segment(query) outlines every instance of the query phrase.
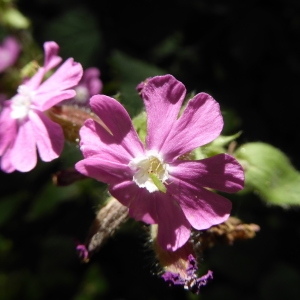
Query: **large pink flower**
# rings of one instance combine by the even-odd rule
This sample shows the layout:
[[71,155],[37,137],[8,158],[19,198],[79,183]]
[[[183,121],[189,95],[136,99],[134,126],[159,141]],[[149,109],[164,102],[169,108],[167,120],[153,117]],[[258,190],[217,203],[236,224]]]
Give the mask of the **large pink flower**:
[[42,160],[48,162],[58,157],[63,149],[64,139],[62,128],[48,118],[44,112],[53,106],[66,99],[74,97],[75,91],[71,88],[77,84],[81,78],[82,74],[82,68],[80,64],[75,62],[70,58],[63,63],[47,80],[43,81],[46,72],[57,66],[61,62],[61,58],[57,55],[59,47],[55,42],[45,42],[44,47],[45,53],[44,66],[39,68],[36,74],[30,79],[19,86],[17,94],[9,100],[3,102],[2,110],[0,114],[0,166],[3,171],[10,172],[17,170],[23,172],[27,172],[34,168],[37,162],[37,149]]
[[13,37],[8,36],[3,42],[0,46],[0,73],[2,72],[7,68],[13,65],[17,59],[19,55],[20,51],[20,45],[17,40]]
[[76,164],[77,170],[83,174],[109,184],[109,192],[123,204],[129,208],[129,214],[134,218],[150,224],[158,224],[158,241],[163,248],[173,251],[180,247],[189,239],[191,227],[199,230],[206,229],[227,219],[231,210],[231,202],[225,198],[207,189],[215,189],[225,192],[237,192],[243,188],[244,174],[242,167],[234,158],[226,154],[222,154],[202,160],[183,160],[182,156],[196,148],[212,141],[220,134],[223,126],[223,121],[218,103],[210,96],[204,93],[197,94],[194,98],[189,101],[181,116],[179,114],[186,91],[183,84],[170,75],[154,77],[148,80],[143,89],[142,96],[145,104],[147,115],[147,134],[145,146],[140,140],[133,126],[129,115],[121,104],[108,96],[100,95],[93,96],[90,101],[92,109],[108,127],[110,133],[96,122],[90,119],[86,121],[80,132],[81,140],[80,146],[85,158]]

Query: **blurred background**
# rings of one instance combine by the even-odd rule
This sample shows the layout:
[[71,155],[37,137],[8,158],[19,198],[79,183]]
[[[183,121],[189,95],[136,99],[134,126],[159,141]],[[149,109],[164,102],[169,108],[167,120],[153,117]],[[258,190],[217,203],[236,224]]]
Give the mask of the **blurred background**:
[[[219,102],[224,113],[225,122],[224,135],[243,130],[239,143],[258,141],[269,143],[285,152],[296,168],[300,170],[299,142],[300,25],[300,2],[295,0],[252,1],[184,0],[146,1],[38,0],[18,0],[18,9],[31,21],[31,33],[40,49],[45,41],[55,40],[60,46],[60,55],[65,59],[71,56],[85,67],[100,68],[104,94],[113,95],[120,92],[122,102],[133,116],[140,111],[143,105],[135,90],[136,85],[150,76],[169,73],[184,83],[189,92],[208,92]],[[82,157],[79,149],[67,142],[63,155],[53,163],[41,163],[30,173],[0,174],[0,299],[73,299],[78,300],[107,299],[112,300],[149,299],[214,299],[235,300],[300,299],[300,262],[299,251],[300,225],[299,208],[286,209],[267,205],[254,194],[229,196],[233,203],[233,214],[247,223],[257,223],[262,229],[253,240],[237,242],[232,246],[219,245],[203,253],[202,268],[214,270],[214,280],[201,290],[200,295],[194,295],[180,288],[170,288],[156,275],[155,258],[147,243],[147,233],[141,224],[130,221],[109,240],[87,264],[81,263],[75,250],[75,242],[84,240],[99,204],[107,195],[106,187],[98,182],[88,180],[66,187],[54,187],[50,175],[61,169],[70,167]]]

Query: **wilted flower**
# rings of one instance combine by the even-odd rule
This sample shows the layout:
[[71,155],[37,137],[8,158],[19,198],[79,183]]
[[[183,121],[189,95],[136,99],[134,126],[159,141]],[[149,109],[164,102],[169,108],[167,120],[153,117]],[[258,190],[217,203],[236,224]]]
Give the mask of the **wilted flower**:
[[107,126],[108,130],[101,126],[95,121],[90,119],[86,121],[80,132],[81,138],[80,144],[84,159],[76,164],[76,169],[85,175],[109,184],[109,191],[116,199],[129,208],[129,216],[149,224],[158,224],[157,240],[161,247],[167,250],[174,251],[186,243],[190,236],[191,226],[199,230],[206,229],[227,219],[231,210],[231,202],[225,198],[207,189],[215,189],[225,192],[236,192],[243,188],[244,174],[242,167],[233,157],[227,154],[221,154],[202,160],[183,160],[182,156],[201,146],[213,141],[221,132],[223,125],[223,120],[218,103],[210,95],[203,93],[198,94],[188,102],[186,107],[181,116],[179,115],[186,91],[183,84],[170,75],[150,78],[143,88],[142,95],[145,104],[147,115],[147,135],[144,147],[135,130],[128,114],[122,105],[114,99],[104,95],[93,96],[90,101],[91,108]]
[[189,263],[187,268],[185,272],[184,271],[184,276],[178,273],[167,272],[162,275],[162,277],[165,281],[171,285],[180,285],[184,287],[186,289],[198,294],[200,291],[201,286],[205,286],[206,285],[208,281],[213,279],[213,275],[212,271],[209,270],[206,274],[200,277],[198,277],[196,273],[198,269],[196,259],[192,256],[194,255],[189,255],[188,260]]
[[0,73],[4,71],[6,69],[14,64],[18,57],[20,52],[20,45],[17,40],[13,37],[8,36],[3,42],[0,46]]
[[46,80],[42,82],[47,71],[55,67],[61,62],[61,58],[57,54],[59,47],[55,42],[45,42],[44,47],[45,53],[44,66],[39,68],[35,75],[18,87],[18,93],[9,100],[3,102],[3,106],[0,116],[0,143],[1,169],[6,172],[11,172],[15,170],[26,172],[32,170],[35,166],[37,162],[36,148],[38,149],[41,159],[48,162],[58,157],[62,150],[64,142],[64,138],[62,130],[60,126],[52,121],[46,116],[45,111],[63,100],[71,98],[75,96],[75,91],[71,88],[77,84],[82,75],[82,68],[80,64],[75,62],[70,58]]

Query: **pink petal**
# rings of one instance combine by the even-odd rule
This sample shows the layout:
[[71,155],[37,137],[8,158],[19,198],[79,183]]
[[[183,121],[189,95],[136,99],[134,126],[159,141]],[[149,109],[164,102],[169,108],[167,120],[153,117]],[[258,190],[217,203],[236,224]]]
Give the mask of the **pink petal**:
[[42,67],[40,68],[39,68],[35,75],[24,83],[24,85],[28,87],[31,91],[35,91],[40,85],[44,77],[45,73],[46,73],[44,68]]
[[178,160],[170,165],[170,173],[171,177],[175,177],[180,180],[189,182],[195,186],[206,187],[229,193],[234,193],[244,188],[244,173],[243,169],[236,159],[227,154],[220,154],[206,159],[195,161],[186,161]]
[[170,194],[164,194],[159,192],[149,193],[145,188],[139,188],[133,181],[125,181],[110,187],[110,192],[116,199],[129,208],[129,215],[135,219],[142,221],[148,224],[158,224],[158,241],[161,247],[170,251],[174,251],[185,243],[189,239],[191,226],[185,217],[180,207]]
[[172,128],[178,116],[182,103],[184,99],[186,90],[183,84],[170,75],[166,75],[164,76],[157,76],[150,79],[144,87],[142,95],[145,104],[147,115],[147,126],[148,134],[146,138],[147,149],[160,150]]
[[[0,156],[2,156],[4,152],[5,152],[7,147],[13,143],[16,138],[17,134],[17,124],[16,120],[10,117],[11,109],[9,106],[5,106],[0,114]],[[7,101],[6,103],[10,102],[11,101]]]
[[217,137],[218,137],[223,127],[223,119],[221,114],[219,105],[212,97],[205,93],[199,93],[194,98],[189,101],[181,117],[176,121],[161,150],[164,154],[166,160],[170,160],[181,155],[189,152],[200,146],[204,145],[212,141]]
[[0,72],[2,72],[7,68],[13,65],[17,59],[19,55],[20,51],[20,45],[18,41],[13,37],[8,36],[10,37],[5,38],[5,39],[0,47]]
[[[113,136],[105,129],[94,120],[88,119],[80,130],[81,141],[80,142],[80,148],[85,158],[95,155],[99,156],[102,160],[106,160],[127,165],[132,158],[132,154],[127,152],[122,143],[115,139],[115,136]],[[126,136],[123,139],[124,142],[126,140]]]
[[64,144],[64,137],[63,132],[61,126],[51,120],[40,111],[30,112],[29,117],[32,123],[32,128],[33,132],[32,133],[35,138],[40,157],[43,161],[47,162],[51,161],[56,158],[61,154]]
[[169,184],[168,189],[178,201],[186,217],[189,222],[194,228],[199,230],[206,229],[212,226],[226,221],[230,214],[231,209],[232,205],[229,200],[217,194],[207,190],[204,188],[200,188],[187,183],[176,179],[173,183]]
[[11,147],[9,147],[0,159],[0,169],[5,172],[8,173],[10,173],[16,170],[14,166],[12,165],[11,161]]
[[37,162],[36,143],[33,131],[32,125],[29,119],[28,119],[21,124],[20,123],[18,134],[10,154],[11,162],[15,169],[22,172],[27,172],[31,170],[35,167]]
[[[46,110],[57,104],[58,99],[61,99],[60,101],[71,98],[75,96],[75,92],[69,93],[69,91],[63,91],[69,89],[77,85],[82,76],[83,71],[82,66],[78,63],[74,62],[73,58],[69,58],[63,65],[61,65],[59,69],[50,77],[44,82],[40,86],[37,91],[38,95],[45,95],[45,97],[37,100],[39,101],[34,101],[34,104],[39,107],[41,107],[41,110]],[[63,99],[62,99],[57,96],[60,92],[64,95]],[[51,96],[54,90],[55,98]],[[47,98],[47,93],[49,95]]]
[[76,94],[75,90],[68,90],[62,91],[58,90],[54,90],[50,92],[44,92],[42,93],[38,90],[36,94],[33,96],[32,101],[32,107],[37,109],[41,111],[45,111],[64,100],[68,99],[73,98]]
[[99,156],[96,155],[91,157],[84,159],[76,163],[75,167],[77,171],[89,177],[95,178],[97,180],[109,184],[113,184],[118,183],[125,180],[132,180],[133,175],[131,169],[126,165],[115,162],[104,160]]
[[[88,120],[84,127],[90,127],[90,131],[83,129],[80,134],[82,139],[81,146],[83,146],[83,151],[90,148],[94,149],[95,143],[99,144],[98,153],[106,159],[110,159],[119,161],[127,165],[132,158],[143,155],[144,151],[143,145],[138,136],[132,124],[130,117],[124,107],[116,100],[107,96],[101,95],[95,95],[90,100],[90,105],[92,109],[99,117],[112,133],[107,132],[103,127]],[[92,141],[86,134],[93,131],[95,131],[98,136],[97,141]],[[90,135],[94,137],[94,134]]]
[[92,96],[100,93],[102,90],[103,85],[102,82],[99,77],[100,77],[100,73],[99,69],[91,67],[91,68],[86,69],[83,74],[83,76],[81,82],[84,85],[86,85],[89,91],[89,94]]
[[58,65],[62,60],[62,58],[57,55],[59,50],[59,48],[58,44],[52,41],[50,41],[44,43],[44,52],[45,50],[44,65],[45,71],[47,72]]
[[130,180],[124,181],[114,185],[110,187],[109,191],[118,201],[129,208],[129,215],[135,219],[142,221],[148,224],[153,224],[158,222],[157,213],[156,198],[155,194],[150,194],[145,188],[140,188],[133,182],[131,176]]
[[173,195],[161,193],[157,192],[158,196],[156,206],[157,204],[158,224],[158,235],[157,240],[161,247],[169,251],[175,251],[186,243],[190,236],[191,227],[188,221],[184,215],[182,210],[179,206],[177,202],[173,199]]

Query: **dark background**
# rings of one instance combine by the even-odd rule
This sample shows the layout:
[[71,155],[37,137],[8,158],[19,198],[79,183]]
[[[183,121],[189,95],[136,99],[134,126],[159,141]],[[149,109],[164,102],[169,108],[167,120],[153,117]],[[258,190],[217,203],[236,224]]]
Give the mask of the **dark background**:
[[[112,95],[121,90],[125,103],[133,115],[141,106],[134,89],[136,84],[150,75],[170,73],[183,82],[189,91],[205,91],[210,93],[233,120],[228,121],[227,133],[244,130],[238,142],[264,141],[283,150],[299,170],[300,164],[298,142],[299,130],[300,34],[300,2],[295,0],[267,1],[219,1],[205,0],[143,1],[19,0],[19,9],[32,21],[32,34],[41,48],[44,41],[55,40],[61,47],[61,53],[64,58],[73,57],[85,67],[95,66],[100,68],[104,85],[104,93]],[[127,299],[273,299],[300,299],[299,243],[300,231],[298,209],[285,210],[281,208],[268,206],[254,195],[231,197],[234,205],[233,214],[247,222],[260,224],[261,229],[256,238],[250,241],[238,242],[232,246],[217,246],[204,254],[203,268],[214,270],[215,280],[204,288],[199,296],[194,296],[179,288],[170,288],[159,278],[151,273],[156,271],[154,255],[145,245],[147,238],[145,231],[131,221],[94,256],[89,264],[81,264],[75,255],[73,239],[83,240],[99,202],[99,195],[105,195],[105,187],[91,180],[66,188],[53,188],[49,174],[80,159],[80,154],[72,145],[67,145],[63,157],[51,164],[40,164],[38,168],[28,174],[0,174],[2,201],[0,205],[0,264],[0,295],[5,299]]]

